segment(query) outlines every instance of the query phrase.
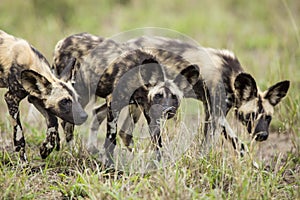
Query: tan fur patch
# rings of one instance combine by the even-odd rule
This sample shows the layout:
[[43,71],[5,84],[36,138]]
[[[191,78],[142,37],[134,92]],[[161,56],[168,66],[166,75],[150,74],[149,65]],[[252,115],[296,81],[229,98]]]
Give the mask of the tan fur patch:
[[274,107],[270,104],[268,100],[264,99],[263,100],[262,104],[266,114],[269,115],[273,115],[274,111]]
[[31,48],[30,44],[26,41],[20,38],[16,38],[2,31],[0,31],[0,36],[3,41],[0,45],[0,62],[1,64],[4,68],[4,73],[7,74],[13,62],[14,62],[15,60],[19,67],[23,67],[23,69],[30,69],[35,71],[41,74],[46,77],[49,81],[53,81],[54,76],[52,74],[50,70],[50,66],[48,64],[41,60],[39,58],[33,51]]
[[258,112],[258,98],[255,98],[251,100],[246,102],[245,104],[244,102],[238,110],[240,112],[245,114],[253,112]]
[[170,93],[177,95],[179,102],[183,97],[183,93],[177,86],[177,85],[170,81],[164,81],[166,82],[162,82],[150,89],[148,95],[148,99],[151,101],[153,101],[154,96],[157,94],[161,94],[165,97],[166,97],[165,88],[166,87],[172,92]]

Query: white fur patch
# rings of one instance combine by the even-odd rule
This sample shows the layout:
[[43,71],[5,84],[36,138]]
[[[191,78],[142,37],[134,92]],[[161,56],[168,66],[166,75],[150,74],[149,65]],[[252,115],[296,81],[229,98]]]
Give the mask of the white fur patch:
[[[116,125],[115,120],[112,122],[108,122],[109,128],[110,126],[111,133],[116,133],[117,129],[116,131]],[[110,138],[111,140],[111,136],[110,134]]]
[[231,57],[232,59],[236,59],[236,57],[234,53],[233,52],[226,49],[221,49],[223,50],[216,50],[220,52],[219,53],[227,57]]
[[88,142],[87,146],[90,147],[95,146],[96,148],[97,144],[97,136],[98,130],[92,130],[90,129],[89,135]]
[[46,146],[47,149],[52,149],[53,147],[54,146],[49,143],[51,142],[48,142]]
[[165,87],[166,87],[170,90],[172,94],[176,95],[178,97],[179,101],[183,98],[183,92],[178,88],[176,84],[170,81],[165,81],[160,83],[149,90],[148,97],[149,100],[152,101],[155,95],[158,94],[162,94],[164,98],[166,98]]
[[16,139],[18,142],[23,136],[23,135],[21,127],[18,125],[17,126]]
[[[110,128],[112,134],[113,133],[117,133],[117,125],[118,115],[116,116],[115,117],[112,122],[108,122],[108,124],[111,129]],[[111,139],[112,135],[110,135],[109,139]]]
[[49,133],[54,132],[56,131],[56,128],[54,127],[50,127],[49,129],[48,127],[47,134],[51,134]]

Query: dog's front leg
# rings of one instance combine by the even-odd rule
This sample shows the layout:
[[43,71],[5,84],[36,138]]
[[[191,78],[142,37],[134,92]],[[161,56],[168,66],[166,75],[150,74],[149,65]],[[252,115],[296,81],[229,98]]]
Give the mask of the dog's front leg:
[[133,104],[129,105],[129,113],[127,113],[126,117],[123,123],[119,132],[119,136],[120,136],[123,142],[129,151],[132,151],[132,149],[134,146],[133,138],[133,134],[132,133],[136,123],[137,123],[140,118],[141,114],[141,109],[139,105],[137,104]]
[[29,96],[28,98],[29,102],[33,104],[37,109],[44,117],[46,119],[47,127],[47,134],[46,138],[42,144],[40,148],[40,154],[43,159],[45,159],[52,151],[55,147],[57,151],[58,150],[60,149],[60,139],[58,131],[58,122],[57,118],[48,111],[45,108],[42,102],[36,98],[32,96]]
[[63,121],[62,120],[61,124],[63,128],[67,143],[68,142],[69,142],[73,140],[74,136],[74,127],[75,125],[69,122]]
[[9,112],[10,115],[12,119],[13,127],[13,142],[15,147],[15,151],[20,152],[20,160],[23,162],[27,162],[27,158],[25,152],[25,140],[22,127],[20,120],[19,111],[19,105],[20,101],[24,98],[23,96],[21,97],[16,96],[14,93],[9,90],[6,94],[5,92],[5,99]]
[[161,151],[162,145],[161,130],[161,115],[153,115],[153,113],[147,111],[147,109],[144,109],[144,115],[147,121],[149,129],[151,140],[151,141],[154,146],[154,147],[156,154],[156,158],[159,162],[161,159],[162,155]]
[[247,150],[246,147],[243,142],[240,141],[238,137],[232,129],[229,124],[225,117],[221,117],[220,119],[219,117],[219,123],[222,128],[223,126],[223,132],[224,136],[227,140],[231,141],[233,147],[235,151],[237,151],[240,155],[242,158]]
[[118,109],[112,108],[111,101],[110,103],[110,98],[107,98],[107,131],[105,140],[104,145],[105,152],[104,163],[106,167],[111,167],[113,164],[113,155],[116,144],[117,127],[117,123],[120,110]]

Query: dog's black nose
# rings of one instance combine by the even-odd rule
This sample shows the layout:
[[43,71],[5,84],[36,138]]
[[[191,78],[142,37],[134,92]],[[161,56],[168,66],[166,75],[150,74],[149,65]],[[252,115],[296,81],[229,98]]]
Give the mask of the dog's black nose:
[[256,135],[256,136],[255,140],[258,141],[263,141],[267,140],[269,133],[266,131],[260,131],[262,132],[258,132]]
[[175,107],[169,107],[165,109],[164,112],[164,117],[168,119],[169,119],[173,118],[176,113],[176,111]]
[[86,112],[82,112],[79,116],[80,120],[80,123],[82,123],[86,121],[88,117],[88,114]]

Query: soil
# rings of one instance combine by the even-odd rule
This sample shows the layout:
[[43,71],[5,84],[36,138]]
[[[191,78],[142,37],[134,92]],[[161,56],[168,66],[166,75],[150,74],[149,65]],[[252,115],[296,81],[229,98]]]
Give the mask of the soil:
[[296,137],[289,134],[285,134],[271,133],[266,141],[258,143],[258,151],[257,155],[258,159],[266,161],[275,157],[280,156],[278,155],[285,156],[289,154],[287,153],[291,153],[296,151],[297,145],[299,149],[300,143],[299,137],[298,140],[293,139]]

